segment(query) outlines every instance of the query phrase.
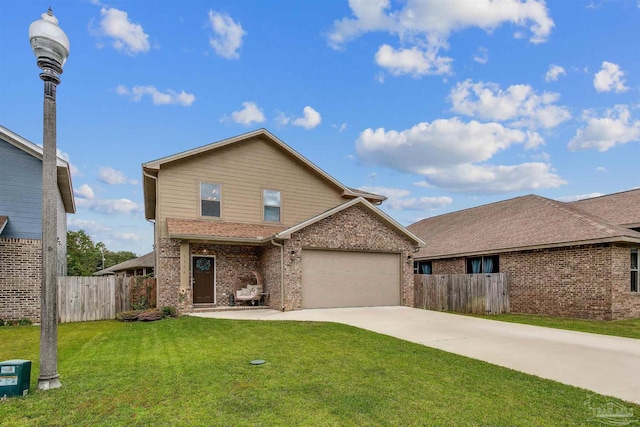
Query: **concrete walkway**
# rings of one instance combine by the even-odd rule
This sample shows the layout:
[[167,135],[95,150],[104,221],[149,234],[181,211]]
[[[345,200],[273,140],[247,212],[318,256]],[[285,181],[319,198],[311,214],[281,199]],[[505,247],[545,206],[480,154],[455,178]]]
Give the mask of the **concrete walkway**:
[[590,390],[640,404],[640,340],[509,323],[404,307],[374,307],[370,308],[354,308],[320,309],[283,312],[271,310],[195,313],[190,315],[213,318],[261,320],[323,321],[342,323],[483,361]]

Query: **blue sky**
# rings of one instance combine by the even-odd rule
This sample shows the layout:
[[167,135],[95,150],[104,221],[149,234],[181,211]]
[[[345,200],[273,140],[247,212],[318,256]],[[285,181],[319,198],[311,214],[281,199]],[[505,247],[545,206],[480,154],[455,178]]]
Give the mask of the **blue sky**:
[[152,250],[153,226],[144,219],[141,179],[141,163],[264,127],[346,185],[387,195],[383,209],[405,226],[423,218],[531,193],[565,201],[640,187],[640,24],[639,0],[543,0],[270,1],[197,1],[179,2],[66,0],[10,2],[0,1],[0,124],[38,144],[42,138],[42,85],[27,35],[29,24],[50,6],[70,40],[71,50],[58,91],[58,147],[72,165],[78,213],[69,216],[69,229],[83,229],[112,250],[131,250],[141,255]]

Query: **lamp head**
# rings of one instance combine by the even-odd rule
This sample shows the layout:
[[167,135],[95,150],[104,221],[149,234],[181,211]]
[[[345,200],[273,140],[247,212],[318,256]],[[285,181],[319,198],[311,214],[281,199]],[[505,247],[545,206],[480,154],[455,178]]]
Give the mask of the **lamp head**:
[[29,31],[29,37],[31,46],[34,53],[37,58],[38,66],[43,69],[45,68],[54,68],[58,73],[62,73],[62,68],[69,55],[69,39],[63,31],[58,25],[58,20],[53,14],[51,8],[47,12],[42,14],[40,19],[30,24]]

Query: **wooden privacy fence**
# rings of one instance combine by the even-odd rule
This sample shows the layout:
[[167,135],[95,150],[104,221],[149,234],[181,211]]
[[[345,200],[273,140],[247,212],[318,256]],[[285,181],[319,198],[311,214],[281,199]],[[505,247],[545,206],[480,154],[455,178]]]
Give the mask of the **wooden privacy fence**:
[[481,314],[497,314],[509,312],[509,276],[505,273],[495,273],[493,274],[468,274],[446,275],[414,275],[415,307],[431,310]]
[[117,277],[113,276],[89,277],[76,277],[66,276],[58,278],[58,315],[60,323],[83,321],[114,319],[116,314],[123,311],[127,311],[132,309],[131,297],[133,293],[134,300],[139,301],[139,297],[144,297],[148,299],[151,306],[155,306],[155,278]]

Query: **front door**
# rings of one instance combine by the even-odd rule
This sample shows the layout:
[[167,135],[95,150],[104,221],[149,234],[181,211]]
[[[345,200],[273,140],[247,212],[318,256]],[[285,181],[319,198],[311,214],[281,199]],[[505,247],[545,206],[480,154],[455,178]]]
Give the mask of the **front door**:
[[193,286],[193,304],[204,303],[215,303],[215,258],[209,257],[198,257],[200,256],[192,258]]

